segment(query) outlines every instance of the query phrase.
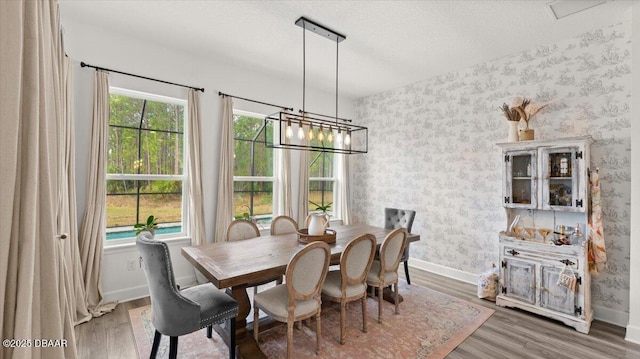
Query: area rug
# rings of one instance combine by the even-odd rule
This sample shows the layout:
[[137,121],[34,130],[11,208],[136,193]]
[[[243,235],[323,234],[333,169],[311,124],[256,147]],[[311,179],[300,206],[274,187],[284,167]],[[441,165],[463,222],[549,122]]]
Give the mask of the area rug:
[[[400,306],[400,315],[394,315],[394,304],[383,302],[383,324],[377,323],[377,298],[368,298],[367,305],[368,333],[362,333],[362,319],[359,302],[350,303],[347,308],[346,343],[340,346],[339,339],[340,308],[338,303],[323,303],[322,318],[322,350],[318,358],[425,358],[432,359],[445,357],[475,331],[495,312],[491,309],[423,287],[402,282],[400,286],[400,292],[404,299]],[[228,358],[228,349],[221,338],[214,332],[212,339],[206,338],[206,329],[179,338],[178,358]],[[151,306],[144,306],[129,311],[139,358],[149,358],[154,334],[154,329],[151,323]],[[270,358],[284,358],[286,354],[286,325],[281,325],[259,334],[259,344],[264,353]],[[315,322],[311,322],[310,327],[303,325],[301,329],[294,329],[294,358],[315,357]],[[168,358],[169,338],[163,336],[157,358]]]

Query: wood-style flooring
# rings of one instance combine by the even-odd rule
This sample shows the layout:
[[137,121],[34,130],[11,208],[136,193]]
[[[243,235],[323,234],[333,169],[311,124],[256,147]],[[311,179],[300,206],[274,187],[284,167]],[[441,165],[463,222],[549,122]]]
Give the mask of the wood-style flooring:
[[[624,341],[625,329],[614,325],[594,320],[588,335],[584,335],[560,323],[521,310],[498,307],[492,302],[476,298],[476,286],[438,275],[411,268],[410,272],[412,283],[431,288],[450,295],[488,307],[496,311],[482,326],[453,351],[447,358],[453,359],[464,358],[509,358],[545,358],[600,359],[609,358],[640,359],[640,345]],[[129,309],[150,304],[148,297],[119,304],[113,312],[76,327],[76,338],[79,358],[104,359],[121,359],[138,358],[128,314]]]

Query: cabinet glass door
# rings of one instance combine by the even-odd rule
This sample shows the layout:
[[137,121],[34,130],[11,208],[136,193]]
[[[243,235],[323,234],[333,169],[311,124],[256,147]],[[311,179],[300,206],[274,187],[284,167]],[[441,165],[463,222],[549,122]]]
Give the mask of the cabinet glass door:
[[510,151],[505,153],[505,190],[503,203],[505,207],[514,208],[536,208],[537,202],[536,196],[537,192],[536,179],[537,168],[536,159],[536,150],[530,151]]
[[577,180],[579,172],[579,163],[578,159],[582,156],[582,152],[576,147],[569,147],[565,148],[552,148],[544,149],[542,154],[544,175],[542,199],[543,209],[559,210],[564,211],[584,211],[582,199],[578,197],[579,192]]

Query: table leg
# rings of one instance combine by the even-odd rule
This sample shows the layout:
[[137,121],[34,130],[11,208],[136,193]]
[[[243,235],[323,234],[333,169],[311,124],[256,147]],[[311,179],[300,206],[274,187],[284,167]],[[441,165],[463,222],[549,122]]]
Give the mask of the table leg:
[[[254,339],[251,332],[247,331],[247,317],[251,308],[251,304],[247,292],[247,285],[239,285],[226,290],[238,303],[239,307],[239,311],[236,320],[236,330],[235,334],[239,357],[244,359],[251,358],[267,358],[265,354],[261,351],[258,344]],[[231,333],[226,333],[229,335],[234,335]]]

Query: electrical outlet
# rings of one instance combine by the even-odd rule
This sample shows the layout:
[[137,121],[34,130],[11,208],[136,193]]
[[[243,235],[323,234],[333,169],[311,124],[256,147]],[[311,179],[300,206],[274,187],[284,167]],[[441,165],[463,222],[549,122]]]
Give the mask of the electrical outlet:
[[139,263],[138,259],[127,260],[127,268],[130,272],[131,271],[135,270],[139,268]]

